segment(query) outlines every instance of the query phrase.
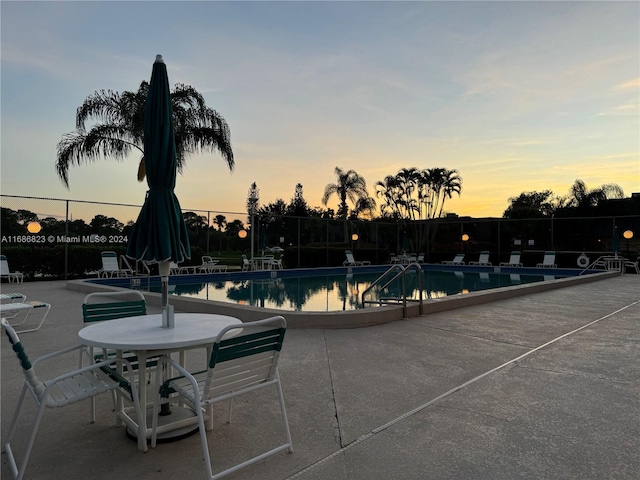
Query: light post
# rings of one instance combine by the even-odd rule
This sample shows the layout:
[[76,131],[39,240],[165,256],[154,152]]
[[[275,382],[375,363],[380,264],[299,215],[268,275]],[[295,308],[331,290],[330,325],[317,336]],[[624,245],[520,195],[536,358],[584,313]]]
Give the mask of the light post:
[[634,234],[634,232],[630,229],[623,232],[623,236],[626,240],[626,241],[627,256],[630,256],[629,244],[629,240],[633,238]]
[[[41,224],[37,221],[32,221],[27,224],[27,231],[31,234],[36,234],[40,232],[42,228]],[[32,242],[30,242],[31,248],[31,280],[35,277],[36,262],[35,253],[35,244]]]

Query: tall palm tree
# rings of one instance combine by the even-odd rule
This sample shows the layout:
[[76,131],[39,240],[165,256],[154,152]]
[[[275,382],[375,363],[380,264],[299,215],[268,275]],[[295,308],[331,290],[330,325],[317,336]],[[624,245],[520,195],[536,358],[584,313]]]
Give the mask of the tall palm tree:
[[330,197],[335,194],[339,197],[339,204],[337,214],[338,218],[347,219],[349,210],[347,200],[351,201],[354,205],[359,198],[365,198],[369,197],[366,187],[366,182],[364,178],[359,175],[353,170],[343,171],[340,167],[336,167],[334,171],[337,177],[337,183],[331,183],[326,186],[322,200],[322,204],[326,205]]
[[[101,158],[113,158],[121,161],[136,149],[141,155],[138,171],[138,180],[142,181],[145,177],[143,139],[144,107],[149,87],[148,82],[143,81],[136,92],[126,91],[121,93],[108,90],[102,90],[89,96],[76,111],[76,131],[65,134],[57,146],[56,170],[62,182],[69,188],[68,170],[71,166],[93,162]],[[177,83],[171,94],[172,101],[178,171],[182,172],[187,155],[195,152],[210,151],[217,151],[222,155],[231,171],[234,167],[234,158],[230,140],[230,130],[224,118],[216,111],[206,106],[204,98],[192,86]],[[86,126],[90,120],[97,122],[88,130]]]
[[584,181],[577,179],[571,187],[567,206],[576,207],[580,209],[585,209],[597,206],[600,201],[615,198],[624,198],[624,193],[622,188],[616,184],[604,184],[599,187],[589,190]]

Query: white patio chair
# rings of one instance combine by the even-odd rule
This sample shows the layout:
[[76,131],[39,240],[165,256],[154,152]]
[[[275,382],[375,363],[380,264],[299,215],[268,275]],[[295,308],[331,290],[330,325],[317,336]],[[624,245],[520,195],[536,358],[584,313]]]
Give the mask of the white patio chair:
[[246,255],[242,255],[242,271],[248,271],[252,270],[252,262],[248,259]]
[[[44,355],[31,363],[17,334],[4,318],[1,323],[15,352],[25,376],[25,380],[17,404],[3,447],[12,473],[16,480],[23,479],[45,408],[59,408],[112,391],[133,402],[136,414],[141,415],[136,388],[131,388],[134,380],[129,366],[129,384],[124,377],[116,378],[114,365],[117,363],[127,364],[126,360],[118,359],[109,360],[66,372],[46,381],[39,380],[34,367],[40,363],[49,363],[54,366],[60,364],[59,356],[83,349],[83,345],[78,345]],[[34,419],[25,451],[19,464],[12,449],[11,442],[18,425],[20,414],[27,392],[34,401],[37,408],[34,418],[31,412],[26,417]],[[60,439],[60,448],[74,448]]]
[[[207,370],[196,373],[190,373],[177,362],[169,357],[162,357],[164,361],[176,369],[182,376],[166,380],[159,389],[154,406],[151,446],[155,448],[158,417],[158,409],[161,403],[168,403],[170,394],[177,393],[193,408],[197,415],[207,478],[213,480],[238,470],[272,455],[285,450],[293,451],[291,438],[280,380],[277,368],[279,356],[286,330],[286,323],[284,317],[278,316],[258,321],[228,326],[219,333],[214,343]],[[282,444],[266,452],[213,475],[204,417],[207,410],[209,415],[209,430],[212,426],[212,404],[229,399],[227,423],[231,421],[232,405],[233,397],[273,385],[277,392],[286,441]],[[156,384],[161,381],[159,368],[156,378]]]
[[[127,291],[91,293],[84,297],[82,307],[84,325],[92,323],[106,321],[120,318],[131,317],[133,322],[136,316],[146,315],[146,304],[145,299],[141,292],[134,290]],[[108,359],[114,359],[117,351],[101,350],[95,353],[92,347],[85,347],[84,353],[88,358],[90,363],[98,363]],[[132,352],[124,351],[121,356],[130,364],[134,371],[138,369],[138,357]],[[149,380],[153,370],[158,365],[158,356],[147,358],[146,366],[149,371]],[[95,422],[95,397],[91,402],[91,420]],[[83,351],[80,351],[79,368],[83,366]]]
[[24,275],[20,272],[17,271],[13,272],[10,271],[7,258],[5,255],[0,255],[0,278],[7,278],[10,283],[23,283]]

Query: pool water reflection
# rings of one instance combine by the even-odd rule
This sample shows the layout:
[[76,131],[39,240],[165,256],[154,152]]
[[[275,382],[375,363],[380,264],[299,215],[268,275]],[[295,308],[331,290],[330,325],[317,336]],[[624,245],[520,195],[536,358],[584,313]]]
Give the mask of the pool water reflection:
[[[234,280],[216,280],[187,283],[177,283],[171,286],[171,294],[196,298],[290,311],[320,312],[362,309],[362,293],[379,277],[380,273],[361,273],[343,274],[308,275],[292,277]],[[552,276],[475,272],[469,272],[425,270],[422,273],[423,299],[436,298],[495,288],[542,281],[557,278]],[[406,274],[406,286],[408,294],[411,298],[419,298],[417,270]],[[400,298],[402,289],[400,279],[378,294],[385,298]],[[171,277],[170,281],[174,282],[178,277]],[[150,291],[160,291],[156,287]]]

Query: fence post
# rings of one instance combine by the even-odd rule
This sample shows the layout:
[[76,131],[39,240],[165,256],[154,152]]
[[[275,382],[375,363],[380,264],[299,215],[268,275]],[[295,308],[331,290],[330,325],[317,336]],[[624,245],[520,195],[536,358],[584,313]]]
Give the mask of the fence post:
[[[69,200],[64,201],[66,205],[65,222],[65,237],[68,238],[69,234]],[[64,279],[68,281],[68,242],[65,242],[64,250],[65,254],[64,269]]]

